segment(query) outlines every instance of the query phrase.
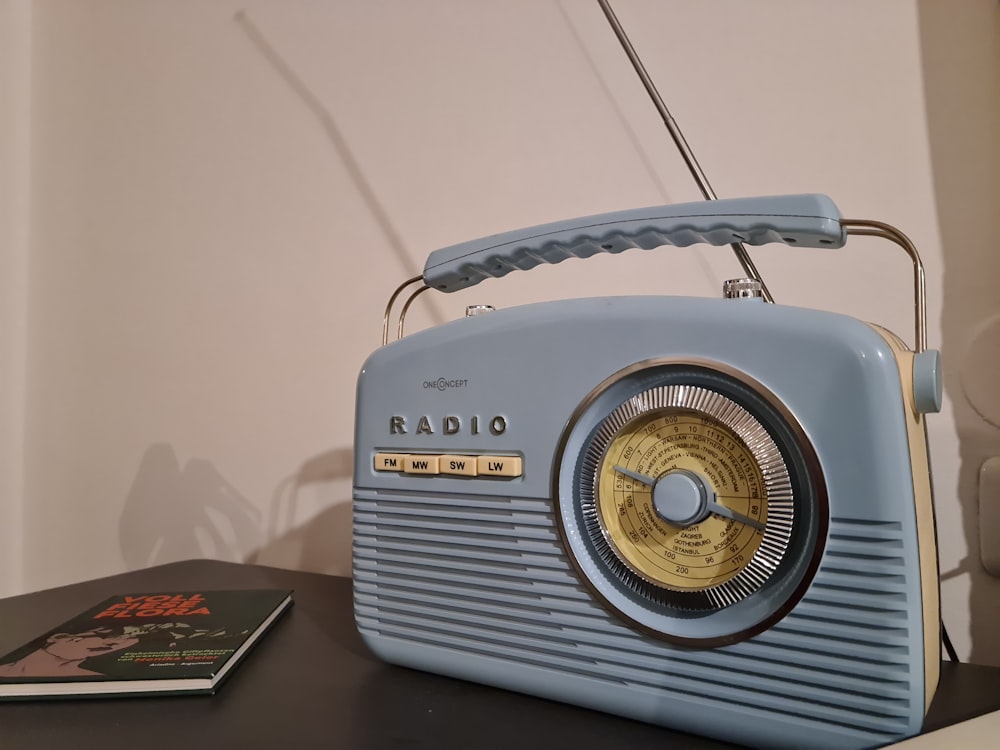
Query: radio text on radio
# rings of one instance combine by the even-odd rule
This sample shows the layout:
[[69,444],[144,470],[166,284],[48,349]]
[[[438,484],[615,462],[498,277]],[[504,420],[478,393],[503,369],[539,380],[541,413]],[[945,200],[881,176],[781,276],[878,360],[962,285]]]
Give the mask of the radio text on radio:
[[[463,418],[455,415],[447,415],[441,418],[439,423],[433,422],[431,416],[423,415],[418,418],[414,432],[418,435],[422,434],[431,435],[436,434],[435,426],[440,425],[440,434],[447,435],[463,433]],[[507,421],[505,417],[498,415],[488,419],[482,419],[478,414],[469,418],[467,433],[473,435],[480,434],[484,430],[490,434],[496,436],[502,435],[507,428]],[[407,417],[400,415],[392,415],[390,419],[390,435],[408,434]]]

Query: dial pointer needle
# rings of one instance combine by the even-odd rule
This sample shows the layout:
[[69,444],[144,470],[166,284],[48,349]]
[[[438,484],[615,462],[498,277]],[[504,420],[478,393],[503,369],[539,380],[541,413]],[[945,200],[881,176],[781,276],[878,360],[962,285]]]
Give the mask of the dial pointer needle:
[[618,472],[642,483],[650,487],[651,489],[655,487],[657,479],[628,469],[619,465],[614,465],[613,469]]
[[[744,524],[762,532],[766,526],[757,520],[733,510],[717,502],[713,499],[709,499],[707,503],[708,511],[715,514]],[[614,470],[654,489],[658,479],[626,468],[619,465],[613,465]]]
[[755,519],[737,512],[710,499],[707,504],[708,510],[717,515],[734,520],[761,531],[765,530],[765,525]]

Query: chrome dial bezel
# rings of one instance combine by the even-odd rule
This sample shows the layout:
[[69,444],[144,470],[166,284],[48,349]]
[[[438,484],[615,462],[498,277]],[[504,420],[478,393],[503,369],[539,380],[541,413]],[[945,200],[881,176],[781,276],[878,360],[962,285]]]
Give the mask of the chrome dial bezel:
[[[622,622],[654,638],[686,647],[711,648],[738,643],[770,628],[795,607],[809,587],[823,557],[830,512],[826,483],[814,446],[799,421],[776,393],[747,373],[719,361],[697,358],[657,358],[639,361],[612,374],[590,391],[570,416],[556,450],[553,477],[554,508],[561,544],[580,582],[607,612]],[[606,423],[611,414],[631,399],[653,388],[672,385],[703,388],[723,395],[749,413],[764,428],[782,456],[789,474],[793,509],[787,545],[779,560],[772,554],[769,559],[774,566],[752,591],[732,601],[723,594],[682,598],[635,575],[619,576],[620,569],[628,570],[609,547],[603,556],[591,530],[596,527],[602,540],[595,507],[580,500],[592,487],[602,450],[590,450],[599,426]],[[772,497],[776,503],[783,491],[775,487]],[[774,532],[782,514],[775,507]]]

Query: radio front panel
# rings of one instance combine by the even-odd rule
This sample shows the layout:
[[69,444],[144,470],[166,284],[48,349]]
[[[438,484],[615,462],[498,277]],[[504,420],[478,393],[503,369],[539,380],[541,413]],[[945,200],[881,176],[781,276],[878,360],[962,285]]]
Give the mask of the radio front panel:
[[354,602],[360,631],[375,653],[392,662],[562,700],[685,730],[763,747],[868,747],[917,732],[936,682],[938,628],[932,515],[920,416],[913,406],[913,356],[890,334],[845,316],[742,299],[623,297],[542,303],[465,318],[402,339],[374,352],[359,377],[355,456]]

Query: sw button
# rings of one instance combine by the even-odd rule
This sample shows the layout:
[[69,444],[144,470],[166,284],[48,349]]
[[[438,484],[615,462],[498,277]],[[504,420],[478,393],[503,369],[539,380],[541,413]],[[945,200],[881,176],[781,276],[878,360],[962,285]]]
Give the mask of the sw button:
[[445,474],[467,476],[477,476],[478,472],[477,460],[477,456],[459,455],[441,455],[439,467],[440,473]]

